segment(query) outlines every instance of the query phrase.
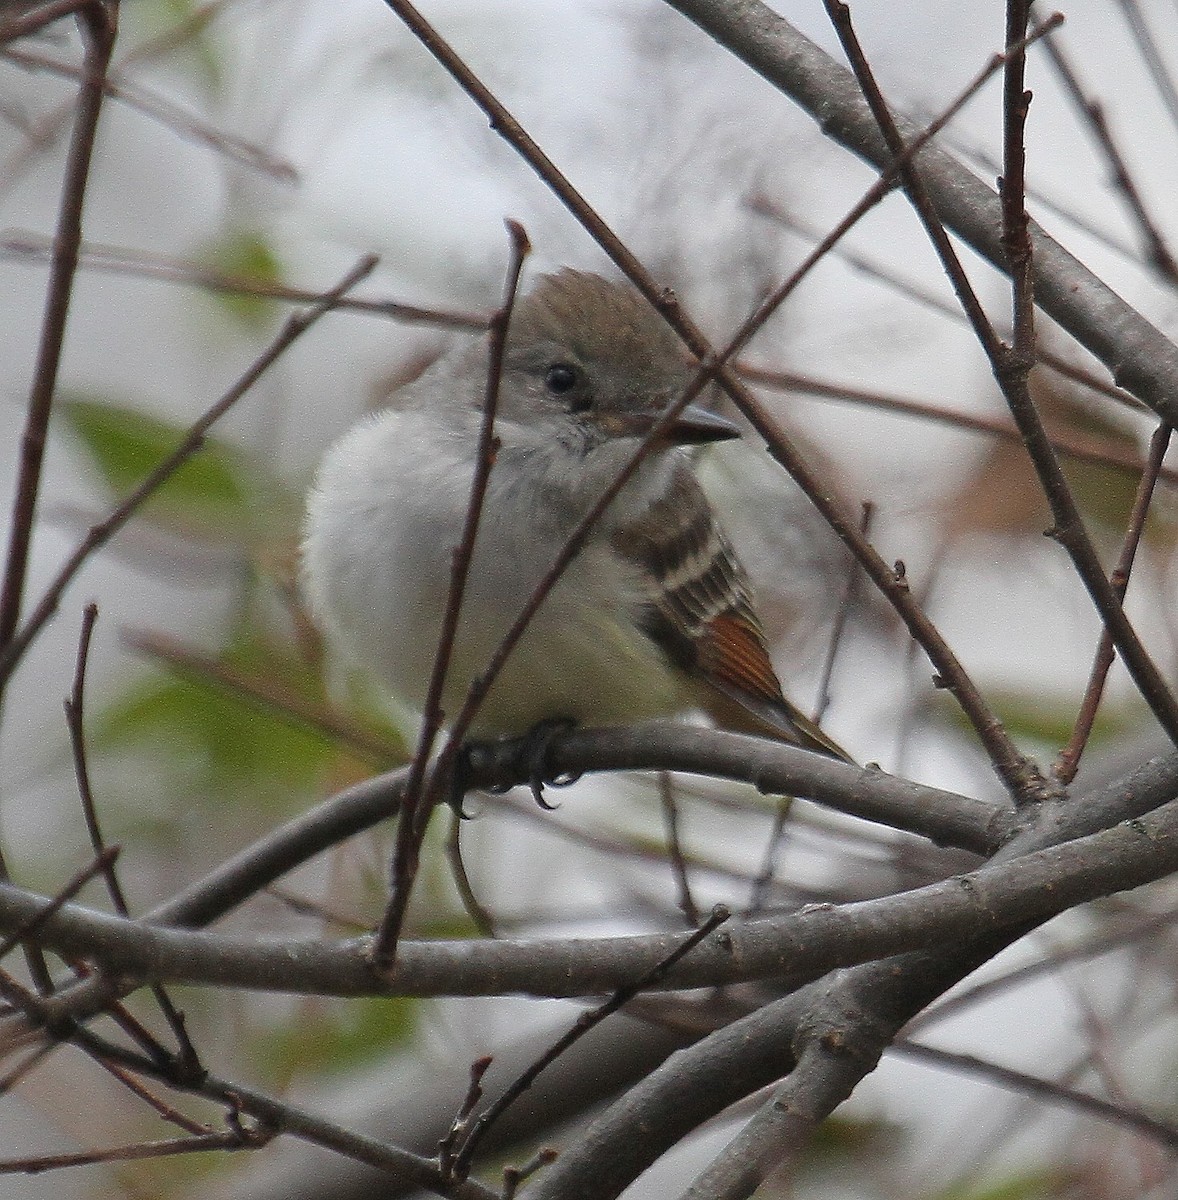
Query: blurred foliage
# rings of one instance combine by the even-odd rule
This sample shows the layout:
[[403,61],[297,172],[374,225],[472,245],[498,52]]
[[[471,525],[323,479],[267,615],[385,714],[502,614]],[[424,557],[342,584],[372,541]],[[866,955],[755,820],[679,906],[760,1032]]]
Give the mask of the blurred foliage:
[[404,760],[392,731],[371,726],[356,730],[374,743],[383,740],[390,748],[384,764],[342,746],[336,735],[301,717],[282,713],[280,706],[284,694],[300,712],[319,702],[321,688],[317,669],[285,645],[243,624],[229,639],[217,662],[245,681],[254,678],[278,699],[274,706],[246,695],[198,668],[182,666],[179,674],[154,672],[132,681],[102,711],[92,725],[92,747],[97,750],[120,750],[149,754],[167,745],[170,760],[195,765],[198,778],[186,780],[197,796],[220,809],[227,803],[261,804],[273,812],[289,811],[292,801],[325,776],[361,778],[381,766]]
[[[1051,696],[1041,691],[1008,687],[986,687],[986,699],[1009,733],[1020,743],[1031,743],[1056,749],[1066,744],[1071,736],[1080,700],[1079,696]],[[1147,727],[1152,718],[1141,703],[1112,704],[1105,700],[1100,707],[1087,744],[1089,748],[1107,744]],[[939,707],[953,724],[966,731],[972,728],[958,705],[948,698]]]
[[217,16],[220,5],[202,0],[140,0],[137,4],[127,6],[120,15],[121,41],[133,43],[132,55],[138,59],[155,60],[166,56],[170,63],[178,62],[194,67],[199,81],[212,96],[221,90],[225,74],[220,53],[209,30]]
[[[996,534],[1037,537],[1053,524],[1050,509],[1024,447],[1018,442],[994,439],[966,474],[947,506],[950,534]],[[1031,392],[1048,433],[1092,447],[1137,457],[1145,455],[1139,437],[1128,429],[1119,410],[1098,411],[1078,392],[1039,373],[1032,376]],[[1110,552],[1119,544],[1127,526],[1139,480],[1132,471],[1061,455],[1059,462],[1077,503],[1102,547]],[[1172,549],[1175,539],[1175,522],[1164,506],[1153,506],[1144,535],[1160,547]]]
[[341,1001],[330,1001],[314,998],[301,1004],[298,1019],[285,1021],[252,1041],[251,1052],[257,1064],[272,1077],[302,1076],[322,1072],[345,1072],[372,1060],[381,1053],[407,1045],[416,1030],[423,1003],[418,999],[395,998],[352,998]]
[[[290,489],[250,457],[214,436],[206,436],[199,450],[184,461],[145,502],[135,515],[176,535],[221,541],[234,532],[241,538],[259,529],[263,514],[292,509],[297,502]],[[124,500],[186,437],[189,426],[162,419],[110,400],[74,394],[61,397],[56,409],[74,443],[96,469],[111,495],[112,503]]]
[[[213,269],[230,277],[256,284],[279,284],[282,279],[281,263],[275,250],[261,234],[252,230],[231,228],[217,240],[207,245],[197,258]],[[216,292],[211,299],[236,321],[252,330],[264,329],[272,322],[276,306],[272,299],[234,292]]]
[[1019,1173],[1003,1180],[982,1185],[971,1184],[951,1187],[931,1194],[928,1200],[1058,1200],[1076,1195],[1076,1181],[1075,1171],[1048,1167]]

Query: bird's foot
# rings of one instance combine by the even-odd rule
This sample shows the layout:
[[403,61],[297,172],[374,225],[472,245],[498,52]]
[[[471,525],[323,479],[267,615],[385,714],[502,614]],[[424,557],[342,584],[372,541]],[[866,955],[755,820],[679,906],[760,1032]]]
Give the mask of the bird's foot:
[[465,743],[459,753],[452,778],[448,802],[458,815],[465,817],[462,807],[463,797],[472,775],[479,775],[485,778],[488,773],[505,777],[506,782],[483,785],[485,791],[496,795],[509,791],[522,772],[538,805],[547,811],[555,808],[543,798],[546,786],[566,786],[575,782],[581,775],[569,773],[554,773],[551,762],[551,749],[556,738],[575,727],[576,722],[568,717],[542,720],[522,736],[500,738],[492,742],[472,741]]
[[539,722],[519,739],[518,760],[526,766],[529,787],[538,807],[550,812],[558,806],[547,803],[543,794],[545,786],[563,787],[575,783],[580,777],[580,773],[553,773],[550,756],[553,744],[557,738],[575,728],[577,722],[570,718],[551,718]]

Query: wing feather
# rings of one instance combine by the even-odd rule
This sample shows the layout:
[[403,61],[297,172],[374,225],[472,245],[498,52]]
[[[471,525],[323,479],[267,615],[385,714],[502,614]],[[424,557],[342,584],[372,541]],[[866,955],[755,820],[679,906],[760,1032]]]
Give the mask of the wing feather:
[[715,702],[703,705],[720,723],[769,734],[846,760],[846,754],[785,698],[770,659],[754,605],[751,584],[694,475],[685,464],[675,472],[667,493],[652,505],[643,518],[613,531],[613,549],[638,567],[647,602],[641,617],[644,630],[681,668],[713,689]]

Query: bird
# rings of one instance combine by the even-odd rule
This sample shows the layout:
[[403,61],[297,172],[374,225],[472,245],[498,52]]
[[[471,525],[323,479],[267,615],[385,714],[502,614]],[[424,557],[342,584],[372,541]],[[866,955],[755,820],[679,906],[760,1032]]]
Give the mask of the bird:
[[[721,728],[766,736],[845,760],[845,752],[785,696],[769,654],[749,577],[693,470],[690,449],[740,436],[735,423],[693,402],[673,421],[591,528],[586,541],[535,613],[473,718],[469,732],[480,738],[519,736],[549,721],[606,726],[700,711]],[[443,715],[451,719],[579,521],[603,495],[658,417],[686,388],[695,370],[675,334],[634,287],[589,272],[566,268],[539,277],[514,305],[506,335],[494,428],[494,453],[441,700]],[[363,418],[326,453],[308,495],[301,551],[301,583],[312,614],[332,646],[410,712],[422,712],[451,579],[453,558],[470,501],[488,373],[488,338],[452,349],[394,395],[392,406]]]

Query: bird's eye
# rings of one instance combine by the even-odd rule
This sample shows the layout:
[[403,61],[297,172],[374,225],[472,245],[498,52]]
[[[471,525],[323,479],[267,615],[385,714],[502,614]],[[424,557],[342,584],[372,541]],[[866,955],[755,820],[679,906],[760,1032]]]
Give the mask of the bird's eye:
[[545,376],[545,386],[551,394],[561,396],[566,395],[574,389],[578,382],[578,373],[575,367],[565,362],[558,362],[551,365],[548,369]]

